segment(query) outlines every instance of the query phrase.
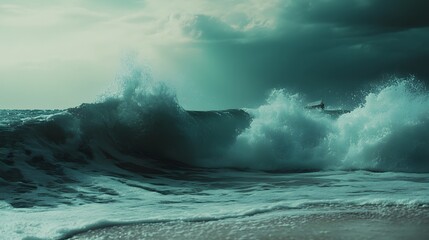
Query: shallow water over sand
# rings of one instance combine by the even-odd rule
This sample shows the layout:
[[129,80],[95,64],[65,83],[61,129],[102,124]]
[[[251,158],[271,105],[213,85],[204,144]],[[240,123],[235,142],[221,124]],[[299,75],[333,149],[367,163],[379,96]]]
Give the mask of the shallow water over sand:
[[195,222],[177,221],[162,223],[148,223],[114,226],[90,230],[73,236],[69,240],[90,239],[215,239],[387,239],[427,239],[429,232],[429,210],[425,209],[417,214],[413,211],[419,211],[423,209],[414,209],[385,207],[383,212],[362,206],[358,208],[328,213],[317,213],[293,215],[289,216],[285,213],[279,212],[270,216],[263,214],[259,216],[255,216],[223,220]]

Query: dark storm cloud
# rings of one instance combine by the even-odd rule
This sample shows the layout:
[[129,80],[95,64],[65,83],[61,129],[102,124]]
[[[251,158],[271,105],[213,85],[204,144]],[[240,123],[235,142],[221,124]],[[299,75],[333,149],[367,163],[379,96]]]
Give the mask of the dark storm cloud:
[[285,14],[310,23],[330,23],[336,26],[353,27],[361,27],[369,30],[388,31],[398,31],[411,28],[429,27],[429,16],[426,11],[429,7],[429,1],[423,0],[330,0],[301,0],[299,1],[293,1],[291,5],[286,10]]
[[[236,40],[206,43],[203,49],[209,57],[223,66],[224,76],[217,80],[236,84],[226,91],[239,91],[240,86],[247,86],[247,91],[244,102],[254,102],[263,98],[261,94],[272,88],[284,87],[305,93],[311,98],[323,97],[328,98],[343,98],[391,75],[403,76],[414,75],[427,83],[429,79],[429,46],[429,16],[426,12],[429,7],[429,1],[421,0],[403,1],[399,0],[296,0],[284,5],[278,20],[278,25],[275,34],[248,41],[236,41]],[[230,28],[227,34],[220,34],[214,24],[199,25],[208,33],[212,32],[217,34],[207,34],[213,40],[219,39],[220,35],[224,36],[233,35]],[[229,97],[232,102],[236,102],[239,97],[231,93]]]
[[285,50],[291,47],[296,49],[297,55],[303,56],[305,62],[300,64],[307,67],[313,74],[301,75],[301,81],[306,82],[318,79],[323,85],[346,90],[352,90],[386,75],[395,74],[399,75],[414,74],[425,80],[429,80],[429,71],[426,65],[429,61],[429,49],[427,45],[429,38],[429,16],[426,12],[429,7],[429,1],[421,0],[412,0],[408,1],[395,0],[297,0],[284,9],[285,22],[293,20],[296,24],[296,28],[303,28],[307,31],[291,31],[297,33],[296,42],[287,43],[288,33],[288,25],[284,26],[285,34],[279,41]]

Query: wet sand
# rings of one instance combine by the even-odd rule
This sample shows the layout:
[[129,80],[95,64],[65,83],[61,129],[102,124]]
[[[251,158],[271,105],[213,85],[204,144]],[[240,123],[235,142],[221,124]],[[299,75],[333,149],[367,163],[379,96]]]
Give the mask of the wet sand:
[[422,211],[414,209],[390,209],[382,212],[362,211],[331,213],[317,213],[292,216],[257,216],[211,221],[192,222],[188,221],[178,221],[158,223],[143,223],[99,228],[76,234],[68,239],[78,240],[83,239],[200,239],[206,240],[211,239],[387,239],[428,239],[429,233],[429,215],[427,210]]

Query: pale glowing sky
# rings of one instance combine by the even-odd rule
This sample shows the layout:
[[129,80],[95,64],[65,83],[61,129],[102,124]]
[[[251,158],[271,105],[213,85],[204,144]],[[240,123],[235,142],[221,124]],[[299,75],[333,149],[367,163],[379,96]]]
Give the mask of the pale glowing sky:
[[352,92],[386,74],[415,74],[424,80],[429,76],[429,69],[421,62],[429,62],[428,33],[429,20],[425,12],[429,4],[422,0],[401,1],[397,0],[349,0],[347,5],[341,0],[216,0],[133,0],[125,1],[103,0],[62,0],[54,1],[32,0],[1,0],[0,8],[0,108],[63,108],[76,106],[84,102],[94,102],[114,80],[118,73],[122,58],[128,53],[137,53],[142,63],[150,65],[156,78],[164,81],[177,90],[179,100],[185,108],[198,109],[215,109],[253,106],[262,102],[271,88],[286,87],[316,98],[323,97],[323,90],[342,97],[341,92]]

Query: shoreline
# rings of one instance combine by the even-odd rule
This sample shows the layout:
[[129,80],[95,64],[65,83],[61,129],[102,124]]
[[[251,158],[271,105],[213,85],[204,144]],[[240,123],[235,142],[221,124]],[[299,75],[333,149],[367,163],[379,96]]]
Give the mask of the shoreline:
[[176,221],[152,223],[141,223],[103,227],[98,228],[74,234],[63,239],[73,240],[88,239],[200,239],[206,240],[211,239],[387,239],[426,239],[429,234],[429,215],[427,209],[394,209],[387,208],[385,212],[362,211],[302,214],[293,216],[277,215],[256,216],[222,220],[194,222],[190,221]]

